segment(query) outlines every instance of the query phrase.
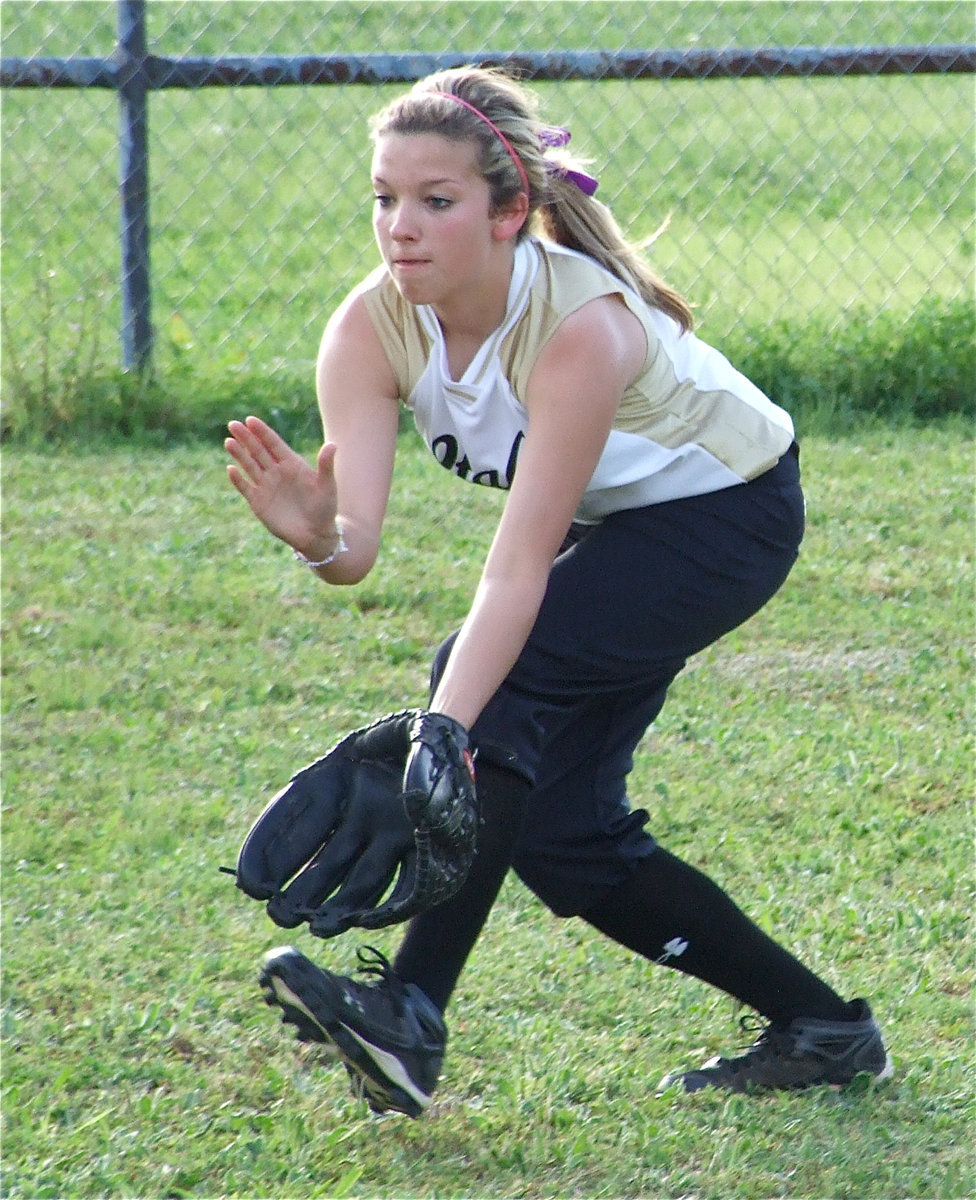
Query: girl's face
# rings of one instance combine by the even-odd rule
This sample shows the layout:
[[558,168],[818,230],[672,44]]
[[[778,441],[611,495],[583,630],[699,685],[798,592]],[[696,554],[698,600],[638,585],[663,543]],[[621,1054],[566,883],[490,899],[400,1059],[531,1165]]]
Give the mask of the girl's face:
[[471,142],[455,141],[433,134],[386,134],[377,140],[371,168],[375,199],[373,221],[375,237],[385,263],[399,291],[411,304],[425,304],[444,310],[469,300],[511,270],[511,247],[505,247],[519,227],[510,228],[512,217],[491,213],[489,187],[476,166],[476,148]]

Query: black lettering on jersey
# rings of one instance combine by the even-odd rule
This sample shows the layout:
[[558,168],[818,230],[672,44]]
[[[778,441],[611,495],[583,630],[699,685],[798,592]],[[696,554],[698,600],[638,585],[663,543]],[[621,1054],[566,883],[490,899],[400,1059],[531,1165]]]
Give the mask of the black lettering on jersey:
[[457,460],[458,450],[458,444],[456,438],[448,434],[437,436],[431,444],[432,452],[439,463],[448,470],[452,469]]
[[514,479],[520,447],[524,439],[524,433],[520,431],[513,441],[505,468],[504,477],[500,477],[496,468],[488,469],[471,474],[471,463],[466,454],[459,455],[461,449],[456,438],[450,434],[441,434],[430,443],[432,451],[439,464],[454,472],[460,479],[468,479],[477,484],[507,490],[511,488]]
[[506,468],[507,487],[511,487],[515,474],[519,452],[521,445],[524,440],[524,433],[520,431],[516,436],[513,442]]

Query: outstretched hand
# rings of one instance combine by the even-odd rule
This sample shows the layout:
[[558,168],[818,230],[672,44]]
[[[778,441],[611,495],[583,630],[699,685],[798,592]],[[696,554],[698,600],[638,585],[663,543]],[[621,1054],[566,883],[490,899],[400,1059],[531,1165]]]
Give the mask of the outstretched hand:
[[232,421],[228,427],[231,436],[224,440],[225,449],[234,461],[227,468],[230,481],[247,502],[254,514],[272,534],[312,558],[321,557],[321,547],[332,538],[337,510],[337,492],[334,474],[335,444],[327,443],[320,449],[315,466],[311,465],[260,418],[249,416],[244,422]]

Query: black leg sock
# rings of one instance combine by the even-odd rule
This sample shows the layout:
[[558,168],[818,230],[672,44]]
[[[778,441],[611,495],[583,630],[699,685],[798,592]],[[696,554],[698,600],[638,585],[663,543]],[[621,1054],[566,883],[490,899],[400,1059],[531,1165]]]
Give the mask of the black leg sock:
[[394,969],[401,978],[420,987],[440,1010],[444,1011],[466,961],[488,916],[512,859],[522,823],[529,786],[522,778],[506,770],[479,764],[477,771],[477,785],[483,823],[479,831],[478,852],[467,880],[455,896],[431,910],[412,919],[394,961]]
[[825,983],[752,923],[720,888],[700,872],[659,847],[637,864],[630,877],[581,917],[614,940],[650,960],[691,975],[725,991],[776,1023],[787,1023],[798,1016],[840,1021],[850,1016],[847,1003]]

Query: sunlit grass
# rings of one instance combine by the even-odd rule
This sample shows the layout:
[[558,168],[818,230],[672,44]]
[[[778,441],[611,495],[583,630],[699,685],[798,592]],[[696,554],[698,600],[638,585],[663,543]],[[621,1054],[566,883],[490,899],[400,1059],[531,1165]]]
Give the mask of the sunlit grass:
[[[344,1075],[297,1046],[261,1002],[254,975],[264,949],[291,936],[325,964],[353,967],[355,934],[328,944],[279,930],[216,869],[231,864],[250,821],[287,775],[361,721],[423,698],[432,648],[463,617],[501,496],[462,485],[428,463],[410,434],[404,438],[387,539],[376,574],[358,589],[325,590],[259,529],[225,479],[219,443],[163,453],[106,447],[97,451],[4,454],[3,865],[4,1196],[27,1197],[658,1196],[965,1200],[972,1192],[971,726],[972,509],[970,432],[960,421],[925,430],[865,432],[853,441],[806,438],[802,452],[810,520],[801,560],[785,588],[760,616],[699,658],[681,678],[637,758],[631,790],[663,844],[710,872],[760,921],[847,994],[869,996],[885,1026],[899,1069],[884,1091],[763,1098],[655,1097],[654,1087],[665,1070],[741,1044],[730,1001],[704,986],[648,966],[577,923],[554,920],[515,882],[509,880],[457,991],[444,1081],[425,1121],[373,1121],[349,1094]],[[393,929],[371,939],[390,952],[400,935]]]

